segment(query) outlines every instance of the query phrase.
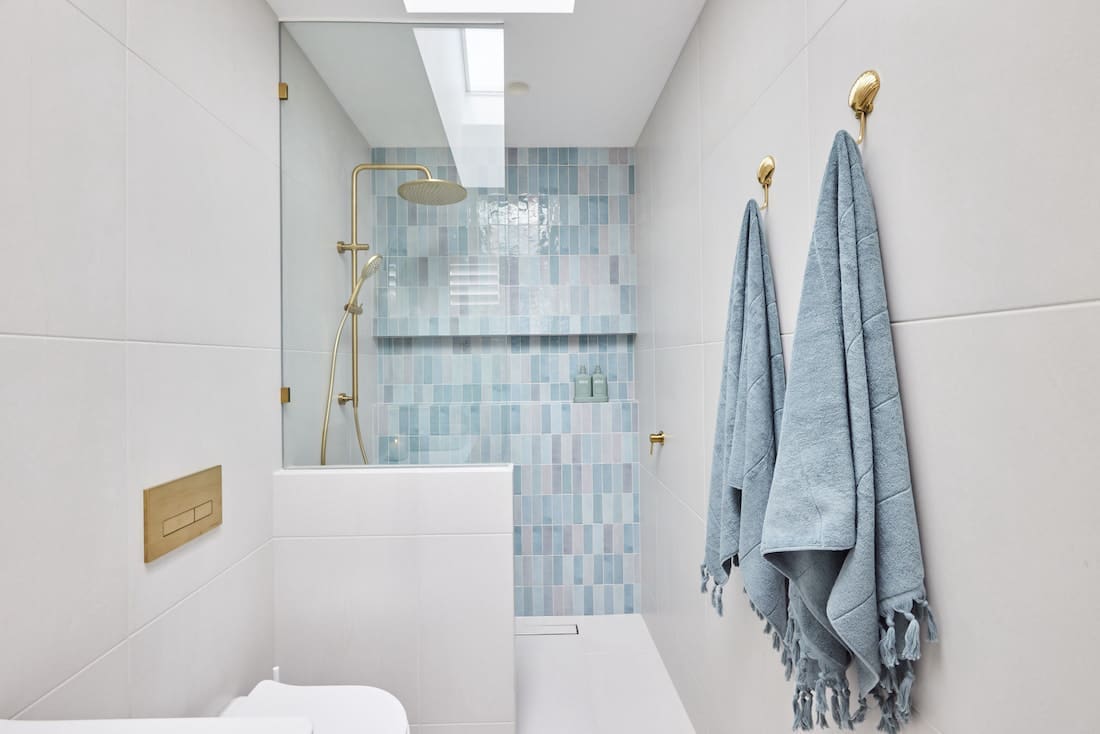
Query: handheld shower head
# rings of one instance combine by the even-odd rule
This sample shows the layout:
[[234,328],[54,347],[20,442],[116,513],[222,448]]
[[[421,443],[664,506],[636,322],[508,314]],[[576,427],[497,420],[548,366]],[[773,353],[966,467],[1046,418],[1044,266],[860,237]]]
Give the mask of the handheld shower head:
[[361,270],[350,297],[344,308],[348,312],[357,314],[362,312],[361,308],[356,302],[359,294],[365,282],[381,268],[383,257],[377,254],[370,257]]

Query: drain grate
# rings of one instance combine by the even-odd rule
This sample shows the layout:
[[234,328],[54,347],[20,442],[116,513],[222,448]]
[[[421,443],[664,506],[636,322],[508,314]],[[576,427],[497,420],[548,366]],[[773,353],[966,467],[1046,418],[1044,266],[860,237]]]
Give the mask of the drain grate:
[[579,635],[579,629],[577,624],[536,624],[530,625],[517,626],[515,633],[516,636],[548,636]]

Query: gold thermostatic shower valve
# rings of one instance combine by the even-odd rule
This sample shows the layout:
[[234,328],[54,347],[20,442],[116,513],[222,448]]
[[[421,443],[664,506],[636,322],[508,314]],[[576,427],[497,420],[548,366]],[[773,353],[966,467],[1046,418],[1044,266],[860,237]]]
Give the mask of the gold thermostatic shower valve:
[[650,455],[653,455],[654,445],[658,444],[663,446],[665,442],[665,435],[663,431],[659,431],[658,433],[653,433],[649,434],[650,448]]

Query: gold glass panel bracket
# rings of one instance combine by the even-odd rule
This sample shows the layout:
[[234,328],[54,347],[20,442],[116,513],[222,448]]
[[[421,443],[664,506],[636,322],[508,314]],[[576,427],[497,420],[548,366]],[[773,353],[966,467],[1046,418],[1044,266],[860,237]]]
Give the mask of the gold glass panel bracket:
[[763,196],[762,203],[759,208],[761,211],[767,209],[769,205],[769,193],[776,165],[774,157],[767,155],[761,162],[758,168],[757,179],[763,189]]
[[849,105],[859,121],[859,133],[855,142],[859,145],[863,143],[866,131],[866,118],[873,110],[874,102],[882,84],[877,70],[867,70],[860,75],[852,86],[849,96]]

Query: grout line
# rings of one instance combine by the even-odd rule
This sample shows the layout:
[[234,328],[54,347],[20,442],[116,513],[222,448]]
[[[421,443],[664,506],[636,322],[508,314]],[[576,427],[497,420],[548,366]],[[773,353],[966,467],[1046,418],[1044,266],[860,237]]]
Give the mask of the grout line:
[[1037,313],[1060,310],[1066,310],[1094,306],[1100,306],[1100,299],[1082,299],[1077,300],[1003,309],[994,309],[933,317],[896,320],[891,321],[892,326],[930,323],[941,321],[949,321],[987,317],[1005,316],[1018,314]]
[[339,541],[369,539],[389,540],[396,539],[428,537],[437,538],[454,538],[477,537],[482,538],[505,537],[513,539],[515,525],[511,525],[507,531],[484,531],[464,533],[459,532],[445,533],[440,532],[434,533],[377,534],[358,534],[309,536],[289,535],[275,535],[271,538],[272,542],[281,540],[300,541],[323,541],[334,540]]
[[148,621],[128,634],[128,639],[133,638],[195,596],[200,592],[205,590],[216,581],[256,555],[266,547],[272,544],[273,537],[270,537],[244,556],[233,563],[201,585],[193,590],[173,604],[156,615]]
[[258,346],[183,342],[107,337],[95,337],[72,335],[55,335],[35,333],[24,333],[0,332],[0,339],[20,339],[104,343],[126,345],[189,347],[226,349],[276,352],[281,354],[283,350],[278,346]]
[[[129,643],[129,635],[125,635],[120,641],[113,645],[101,654],[53,687],[26,706],[14,714],[10,719],[17,719],[34,707],[52,695],[97,664],[116,651]],[[129,696],[129,689],[128,687],[127,699]]]
[[[134,637],[204,590],[220,578],[248,560],[273,542],[270,537],[244,556],[217,574],[138,628],[131,632],[127,632],[123,639],[85,665],[19,711],[11,718],[17,718],[55,693],[121,647],[129,644]],[[127,675],[130,675],[129,659],[127,661]],[[130,682],[128,678],[128,687]]]

